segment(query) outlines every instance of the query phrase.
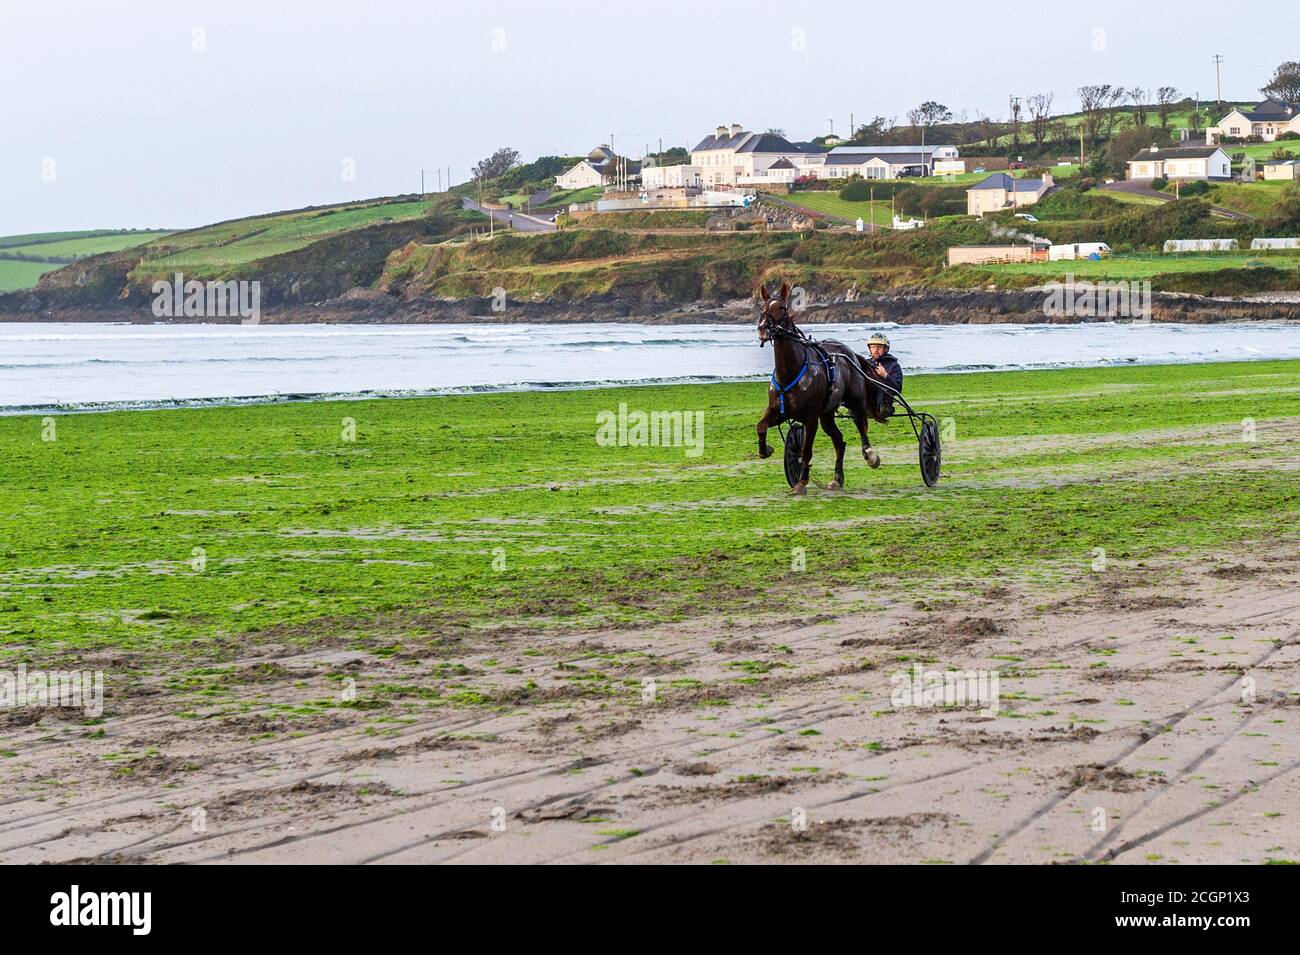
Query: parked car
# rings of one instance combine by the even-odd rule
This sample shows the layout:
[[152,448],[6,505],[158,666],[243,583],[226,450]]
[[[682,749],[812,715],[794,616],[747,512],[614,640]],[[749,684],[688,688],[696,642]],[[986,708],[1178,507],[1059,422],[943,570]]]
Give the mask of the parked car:
[[1031,214],[1025,213],[1018,213],[1014,215],[1017,218],[1023,219],[1029,222],[1037,222],[1039,221],[1037,217]]
[[1028,169],[1028,164],[1022,161],[1012,161],[1008,163],[1008,169],[1013,170]]

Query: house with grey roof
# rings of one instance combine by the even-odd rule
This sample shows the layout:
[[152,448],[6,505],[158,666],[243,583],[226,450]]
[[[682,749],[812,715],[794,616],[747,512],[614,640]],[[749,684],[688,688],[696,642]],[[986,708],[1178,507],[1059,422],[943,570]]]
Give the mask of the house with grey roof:
[[[614,177],[619,170],[619,157],[606,145],[602,144],[592,149],[588,155],[556,178],[556,187],[563,189],[579,189],[602,185],[606,180]],[[622,173],[630,178],[636,178],[640,172],[640,162],[631,160],[624,160],[621,169]]]
[[1264,181],[1279,181],[1300,180],[1300,159],[1272,159],[1262,162]]
[[712,135],[706,136],[691,150],[691,166],[698,168],[703,188],[730,187],[744,185],[761,185],[766,182],[790,182],[802,175],[817,175],[814,171],[824,160],[826,153],[823,148],[810,143],[793,143],[777,133],[754,133],[737,124],[717,127]]
[[1001,172],[993,174],[967,190],[967,215],[980,216],[1006,209],[1017,209],[1037,203],[1054,185],[1051,173],[1045,173],[1042,179],[1016,178]]
[[1231,160],[1223,149],[1214,145],[1164,147],[1154,146],[1140,152],[1127,162],[1129,180],[1171,179],[1184,180],[1212,180],[1223,181],[1231,179]]
[[1209,132],[1219,137],[1245,138],[1255,136],[1266,142],[1272,141],[1289,132],[1300,133],[1300,104],[1289,103],[1268,99],[1251,109],[1235,108],[1219,121]]

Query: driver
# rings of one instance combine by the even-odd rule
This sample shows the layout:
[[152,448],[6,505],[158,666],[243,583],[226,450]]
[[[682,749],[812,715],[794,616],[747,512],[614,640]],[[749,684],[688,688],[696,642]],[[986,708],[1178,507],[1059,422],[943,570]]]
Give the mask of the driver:
[[[903,385],[903,374],[900,364],[889,351],[891,342],[883,332],[875,332],[869,337],[867,345],[871,358],[862,357],[861,363],[864,371],[894,390],[901,393]],[[894,412],[892,396],[880,388],[869,388],[869,398],[877,415],[878,420],[882,421]]]

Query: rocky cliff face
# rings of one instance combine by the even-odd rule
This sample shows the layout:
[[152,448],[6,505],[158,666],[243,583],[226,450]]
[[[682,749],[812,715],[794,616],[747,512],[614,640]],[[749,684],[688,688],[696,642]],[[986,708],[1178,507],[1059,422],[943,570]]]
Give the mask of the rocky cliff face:
[[[503,308],[495,309],[493,298],[479,297],[450,300],[422,298],[406,299],[369,289],[353,288],[343,294],[314,302],[304,301],[302,287],[264,308],[261,320],[264,324],[303,323],[542,323],[633,322],[654,324],[725,323],[744,324],[754,321],[750,302],[738,301],[721,306],[656,304],[610,296],[591,297],[580,302],[506,301]],[[1106,316],[1049,317],[1044,311],[1044,291],[944,291],[920,290],[907,293],[850,296],[839,301],[811,305],[797,317],[804,324],[893,322],[903,324],[1072,323],[1113,320]],[[1151,297],[1152,322],[1205,323],[1236,321],[1300,321],[1300,299],[1279,295],[1276,300],[1228,299],[1157,293]],[[119,300],[106,304],[68,298],[46,289],[0,295],[0,321],[120,321],[150,323],[156,321],[146,301]],[[176,319],[191,322],[214,321],[210,319]]]

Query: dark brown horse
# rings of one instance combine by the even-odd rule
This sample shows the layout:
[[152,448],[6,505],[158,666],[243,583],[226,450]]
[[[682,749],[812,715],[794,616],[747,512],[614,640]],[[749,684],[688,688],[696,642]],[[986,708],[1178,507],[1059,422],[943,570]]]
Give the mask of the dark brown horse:
[[766,459],[774,452],[767,442],[768,429],[787,420],[803,424],[802,474],[790,493],[804,495],[809,480],[813,446],[819,422],[830,437],[836,452],[835,478],[826,488],[835,491],[843,487],[845,440],[836,423],[835,411],[843,405],[849,412],[861,436],[863,457],[873,469],[879,466],[879,456],[871,449],[868,434],[868,418],[882,419],[872,401],[861,358],[849,347],[833,339],[815,342],[796,328],[789,309],[790,287],[783,283],[776,297],[771,297],[764,285],[759,287],[760,308],[757,327],[760,344],[773,343],[775,365],[769,388],[769,408],[757,424],[759,456]]

